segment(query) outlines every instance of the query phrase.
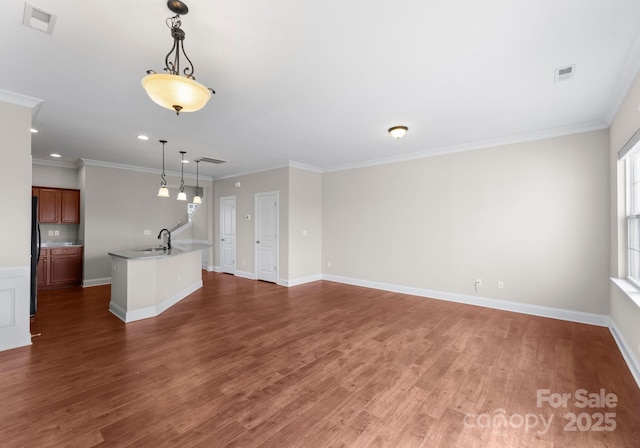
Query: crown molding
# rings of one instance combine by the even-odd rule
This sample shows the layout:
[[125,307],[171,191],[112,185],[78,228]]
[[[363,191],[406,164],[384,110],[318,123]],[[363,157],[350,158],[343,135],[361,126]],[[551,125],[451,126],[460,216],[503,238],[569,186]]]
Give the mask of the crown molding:
[[0,101],[8,103],[33,109],[39,108],[40,105],[44,100],[38,98],[25,95],[14,92],[9,91],[0,89]]
[[[83,158],[80,158],[76,163],[76,167],[78,168],[82,166],[94,166],[117,169],[161,175],[162,170],[151,168],[115,163]],[[165,174],[169,176],[181,177],[181,173],[172,171],[165,170]],[[198,175],[199,179],[212,181],[213,180],[212,176]],[[188,174],[184,173],[184,178],[192,179],[196,179],[196,175]]]
[[289,162],[288,166],[291,167],[299,169],[316,173],[322,173],[323,171],[321,168],[306,164],[301,163],[294,161],[289,161]]
[[340,165],[323,169],[323,173],[340,171],[381,165],[430,157],[502,146],[570,135],[606,129],[610,126],[603,122],[592,122],[579,125],[552,129],[534,133],[524,134],[472,143],[439,148],[414,153],[388,157],[362,162]]
[[32,158],[32,165],[50,166],[54,167],[72,169],[77,169],[78,167],[76,164],[68,162],[57,161],[51,160]]

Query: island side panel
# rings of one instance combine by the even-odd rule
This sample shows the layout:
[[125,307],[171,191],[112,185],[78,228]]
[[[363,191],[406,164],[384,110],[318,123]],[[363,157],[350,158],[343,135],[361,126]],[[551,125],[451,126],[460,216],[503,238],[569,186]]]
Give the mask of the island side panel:
[[157,288],[157,260],[133,259],[126,259],[127,271],[127,322],[153,317],[157,315],[156,308],[156,302],[159,292]]
[[157,314],[161,313],[193,292],[202,287],[201,251],[197,250],[176,256],[157,259],[157,282],[156,287],[157,293],[156,300]]
[[111,288],[111,300],[109,306],[109,310],[120,319],[126,322],[127,298],[127,268],[125,259],[118,257],[111,256],[112,279]]

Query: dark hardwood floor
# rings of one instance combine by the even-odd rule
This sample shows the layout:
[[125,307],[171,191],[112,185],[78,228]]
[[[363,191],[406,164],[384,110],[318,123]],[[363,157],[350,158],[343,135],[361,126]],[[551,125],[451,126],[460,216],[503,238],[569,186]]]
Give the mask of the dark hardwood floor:
[[[126,325],[108,312],[109,286],[40,293],[39,312],[33,328],[33,346],[0,352],[0,446],[7,447],[313,447],[640,447],[640,393],[608,329],[320,281],[292,288],[204,272],[204,287],[158,317]],[[609,394],[608,403],[595,398]],[[579,407],[589,398],[591,407]],[[613,408],[612,393],[618,400]]]

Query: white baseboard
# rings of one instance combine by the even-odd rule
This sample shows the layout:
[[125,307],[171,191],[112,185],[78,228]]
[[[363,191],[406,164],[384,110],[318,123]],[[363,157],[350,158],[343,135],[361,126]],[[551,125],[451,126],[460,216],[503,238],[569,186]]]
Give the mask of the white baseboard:
[[279,279],[278,284],[283,286],[290,287],[296,286],[317,281],[322,280],[324,276],[322,274],[318,274],[314,275],[288,280]]
[[133,322],[139,320],[155,317],[159,315],[183,299],[203,286],[202,280],[199,281],[180,291],[163,302],[151,307],[127,311],[115,302],[111,301],[109,305],[109,311],[125,323]]
[[448,301],[519,313],[600,326],[609,327],[609,316],[528,304],[459,294],[398,285],[324,274],[322,279],[335,282],[412,295]]
[[627,343],[622,334],[618,329],[612,319],[610,319],[609,329],[627,365],[639,388],[640,388],[640,365],[634,354],[633,350]]
[[127,322],[126,318],[127,312],[126,314],[126,310],[116,303],[112,301],[110,301],[109,306],[109,311],[121,320],[126,323]]
[[112,281],[112,277],[108,277],[106,278],[99,278],[95,279],[83,280],[82,285],[82,287],[89,287],[106,285],[110,285]]
[[257,277],[255,273],[249,272],[236,270],[235,275],[239,277],[253,280],[257,280]]
[[207,266],[207,271],[212,272],[216,272],[218,273],[222,272],[221,267],[219,266]]

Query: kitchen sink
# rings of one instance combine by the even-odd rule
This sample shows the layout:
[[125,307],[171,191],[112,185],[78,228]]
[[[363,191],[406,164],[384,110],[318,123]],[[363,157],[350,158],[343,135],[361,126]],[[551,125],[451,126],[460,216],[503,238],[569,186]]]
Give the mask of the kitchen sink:
[[157,247],[153,247],[138,249],[134,249],[134,251],[139,252],[162,252],[167,251],[167,248],[165,247],[161,247],[155,246]]

